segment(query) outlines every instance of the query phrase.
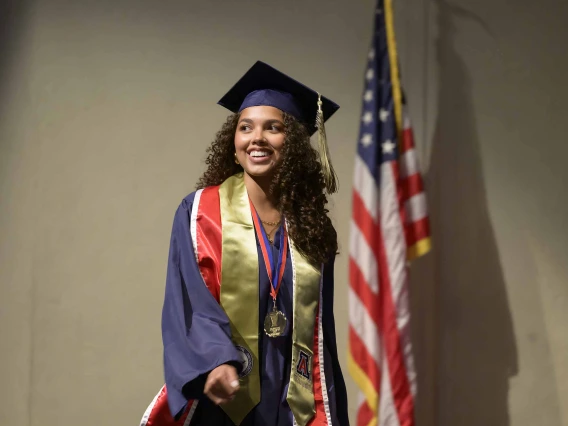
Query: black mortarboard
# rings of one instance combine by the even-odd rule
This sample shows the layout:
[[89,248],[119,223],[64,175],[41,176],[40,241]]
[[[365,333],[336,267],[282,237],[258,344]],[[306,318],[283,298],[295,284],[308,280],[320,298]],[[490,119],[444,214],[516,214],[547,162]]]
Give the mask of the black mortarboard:
[[336,177],[330,162],[325,133],[324,122],[339,109],[339,105],[324,97],[320,94],[263,62],[257,61],[221,99],[218,104],[235,113],[239,112],[248,107],[265,105],[275,107],[293,116],[305,125],[311,136],[318,130],[320,154],[328,192],[337,192]]

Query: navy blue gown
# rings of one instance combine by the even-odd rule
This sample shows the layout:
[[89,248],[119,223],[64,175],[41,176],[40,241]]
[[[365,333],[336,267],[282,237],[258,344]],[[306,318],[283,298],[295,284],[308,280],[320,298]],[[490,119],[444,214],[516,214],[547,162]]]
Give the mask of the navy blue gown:
[[[200,400],[191,420],[190,426],[233,426],[233,423],[220,407],[213,403],[202,393],[208,373],[221,364],[238,364],[240,357],[232,342],[228,317],[206,287],[196,261],[190,231],[190,220],[194,194],[190,194],[179,206],[174,219],[169,255],[165,295],[162,317],[162,333],[164,349],[164,367],[169,406],[173,416],[178,415],[185,407],[188,399]],[[270,284],[257,236],[257,244],[259,264],[259,352],[259,369],[261,377],[261,401],[242,422],[241,426],[293,426],[293,416],[286,400],[291,363],[292,282],[292,267],[289,254],[283,279],[277,298],[277,307],[288,317],[288,326],[284,335],[275,339],[266,336],[263,329],[263,321],[273,302],[270,293]],[[338,360],[333,311],[333,260],[324,267],[323,286],[322,326],[324,338],[324,368],[332,422],[333,425],[348,426],[347,399],[344,381]],[[272,249],[277,260],[279,251],[279,229]]]

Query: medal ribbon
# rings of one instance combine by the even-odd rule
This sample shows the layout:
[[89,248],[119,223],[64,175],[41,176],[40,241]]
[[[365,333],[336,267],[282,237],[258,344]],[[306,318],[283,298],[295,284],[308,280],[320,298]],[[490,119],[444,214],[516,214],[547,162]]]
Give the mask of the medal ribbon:
[[253,214],[253,218],[254,226],[259,237],[261,249],[263,256],[269,280],[271,284],[271,295],[275,303],[285,270],[287,260],[288,240],[285,222],[283,225],[283,229],[279,237],[280,245],[278,262],[275,266],[267,235],[261,223],[259,215],[253,205],[249,200]]

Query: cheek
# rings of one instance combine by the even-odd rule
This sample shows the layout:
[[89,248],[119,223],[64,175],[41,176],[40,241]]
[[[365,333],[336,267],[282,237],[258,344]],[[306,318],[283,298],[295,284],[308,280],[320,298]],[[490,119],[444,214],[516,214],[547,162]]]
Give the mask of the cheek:
[[242,150],[246,148],[247,144],[243,138],[243,137],[238,134],[236,134],[234,138],[234,143],[236,152],[237,151]]
[[273,141],[272,146],[278,154],[280,154],[284,146],[285,141],[285,137],[283,136],[278,138]]

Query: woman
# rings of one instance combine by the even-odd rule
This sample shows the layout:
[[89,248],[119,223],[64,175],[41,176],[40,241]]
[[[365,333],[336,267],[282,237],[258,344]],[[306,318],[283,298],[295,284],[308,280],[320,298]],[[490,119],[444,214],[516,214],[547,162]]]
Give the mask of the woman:
[[[325,190],[332,193],[336,189],[334,172],[328,161],[323,123],[339,106],[266,64],[258,61],[219,102],[233,112],[208,150],[207,169],[198,184],[198,190],[184,199],[176,212],[172,234],[162,323],[166,385],[147,410],[141,425],[230,425],[348,425],[346,390],[338,361],[333,314],[333,267],[337,246],[336,233],[327,215]],[[316,121],[320,138],[321,160],[310,144],[310,135],[316,131]],[[163,408],[166,400],[173,420]]]

